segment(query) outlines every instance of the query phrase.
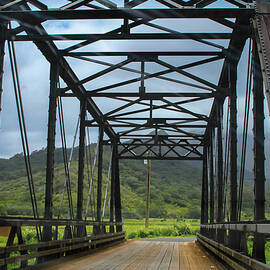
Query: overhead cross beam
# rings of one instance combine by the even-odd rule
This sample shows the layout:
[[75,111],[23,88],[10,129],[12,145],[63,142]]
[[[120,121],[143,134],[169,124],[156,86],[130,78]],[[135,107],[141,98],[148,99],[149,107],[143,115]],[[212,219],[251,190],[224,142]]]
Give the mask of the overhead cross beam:
[[[58,62],[60,67],[59,66],[59,71],[60,75],[67,85],[69,85],[75,95],[80,99],[84,98],[84,95],[86,91],[82,86],[76,86],[76,84],[79,80],[67,62],[59,53],[58,49],[52,41],[36,41],[34,42],[39,49],[47,59],[51,63]],[[100,124],[105,123],[101,112],[92,99],[88,97],[87,102],[87,109],[96,120]],[[34,28],[27,24],[22,23],[21,25],[29,36],[34,35],[41,33],[45,33],[46,35],[46,31],[42,25],[38,25]],[[106,134],[113,140],[116,138],[116,134],[108,124],[105,129]],[[25,3],[18,8],[20,11],[20,8],[29,9],[29,8]]]
[[23,21],[31,21],[33,22],[43,20],[74,20],[99,19],[121,19],[126,18],[131,20],[144,19],[150,20],[154,19],[163,18],[215,18],[236,18],[239,16],[250,17],[255,14],[253,9],[243,8],[244,9],[236,8],[237,9],[230,8],[226,9],[214,8],[203,9],[203,8],[169,9],[135,9],[130,12],[130,9],[122,8],[117,9],[89,10],[55,10],[33,11],[0,11],[0,18],[3,19],[9,18],[10,20]]
[[197,39],[216,39],[220,40],[224,39],[226,40],[231,38],[231,33],[183,33],[179,34],[165,33],[134,33],[122,35],[123,34],[109,34],[111,35],[103,34],[65,34],[43,35],[37,35],[33,36],[23,35],[14,35],[11,31],[7,38],[8,40],[19,41],[24,41],[53,40],[58,41],[77,40],[96,41],[96,39],[103,40],[189,40],[192,36],[196,36]]

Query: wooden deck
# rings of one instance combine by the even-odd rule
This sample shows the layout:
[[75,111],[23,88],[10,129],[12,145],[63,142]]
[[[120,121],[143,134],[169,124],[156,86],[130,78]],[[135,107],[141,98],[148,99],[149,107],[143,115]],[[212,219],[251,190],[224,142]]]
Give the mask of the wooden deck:
[[224,269],[202,248],[194,242],[175,242],[153,241],[129,241],[92,253],[77,254],[77,255],[59,259],[41,266],[41,265],[27,268],[29,269],[48,270],[192,270],[196,269],[201,270],[207,270]]

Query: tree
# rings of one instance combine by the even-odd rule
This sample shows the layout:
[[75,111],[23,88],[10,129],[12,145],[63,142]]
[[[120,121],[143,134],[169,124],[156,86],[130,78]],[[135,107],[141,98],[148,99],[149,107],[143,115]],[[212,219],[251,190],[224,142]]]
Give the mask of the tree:
[[0,203],[0,216],[6,216],[7,214],[6,205],[4,203]]

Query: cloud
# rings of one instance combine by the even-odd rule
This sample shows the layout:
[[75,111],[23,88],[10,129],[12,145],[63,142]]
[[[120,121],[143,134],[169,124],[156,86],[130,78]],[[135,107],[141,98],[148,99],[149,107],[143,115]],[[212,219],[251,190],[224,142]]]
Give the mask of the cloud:
[[[50,66],[34,44],[27,42],[17,42],[16,47],[24,107],[31,151],[44,147],[47,139],[47,120]],[[12,81],[7,52],[5,62],[4,89],[1,119],[0,142],[0,157],[8,157],[22,151],[21,148],[15,102],[13,91]],[[155,41],[99,41],[77,51],[168,51],[217,51],[217,48],[197,42],[183,41],[171,41],[157,40]],[[51,21],[43,24],[49,34],[91,33],[89,34],[104,33],[121,26],[123,20],[92,20],[90,21],[77,21],[59,22]],[[218,32],[222,31],[229,32],[228,28],[209,20],[200,20],[196,19],[190,20],[166,20],[160,19],[152,22],[164,27],[171,28],[176,31],[185,32]],[[71,98],[64,98],[64,108],[65,122],[68,146],[71,147],[79,111],[79,102]],[[85,84],[86,90],[93,90],[114,83],[125,80],[139,77],[140,75],[125,71],[115,71]],[[175,83],[154,79],[145,80],[146,90],[150,92],[179,91],[204,91]],[[186,69],[191,73],[217,84],[223,61],[221,60],[211,64],[206,64],[196,68]],[[82,79],[106,68],[105,66],[94,64],[71,58],[66,58],[79,78]],[[239,104],[238,109],[240,119],[243,114],[243,102],[245,79],[241,72],[246,66],[247,55],[246,50],[239,65]],[[95,100],[103,113],[107,112],[124,103],[114,100],[96,98]],[[182,106],[199,113],[208,114],[211,108],[212,100]],[[172,65],[179,66],[192,61],[197,61],[200,57],[160,57]],[[155,33],[165,32],[146,26],[139,26],[133,29],[132,33],[144,32]],[[140,82],[113,89],[115,91],[138,91]],[[151,73],[166,69],[154,63],[146,63],[146,72]],[[168,77],[192,83],[195,81],[173,71]],[[93,58],[114,63],[123,61],[125,57],[93,57]],[[159,110],[155,112],[155,117],[179,116],[179,113],[167,112]],[[60,50],[76,43],[77,42],[59,41],[55,43]],[[60,6],[68,2],[48,0],[46,2],[50,8]],[[97,137],[97,129],[92,128],[91,133],[91,140],[95,141]],[[140,70],[140,63],[130,63],[127,67]],[[227,41],[217,41],[218,45],[227,46]],[[154,3],[150,1],[139,7],[148,7]],[[213,6],[223,5],[225,1],[218,1]],[[60,146],[59,132],[57,132],[57,146]],[[126,111],[145,106],[135,105]],[[122,2],[117,2],[121,6]],[[241,125],[239,121],[239,131]]]

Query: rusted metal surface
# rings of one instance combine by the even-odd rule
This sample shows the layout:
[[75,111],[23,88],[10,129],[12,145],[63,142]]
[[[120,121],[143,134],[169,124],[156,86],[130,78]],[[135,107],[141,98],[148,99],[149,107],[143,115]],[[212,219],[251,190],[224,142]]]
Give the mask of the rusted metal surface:
[[257,34],[260,57],[262,67],[262,71],[264,76],[265,87],[268,104],[268,108],[270,111],[270,54],[270,5],[269,1],[265,0],[256,0],[256,15],[254,23]]
[[218,229],[231,230],[235,230],[253,233],[269,234],[270,230],[270,224],[255,224],[241,223],[239,224],[205,224],[199,225],[203,228],[210,229]]

